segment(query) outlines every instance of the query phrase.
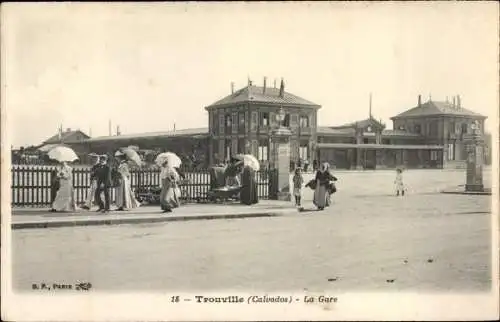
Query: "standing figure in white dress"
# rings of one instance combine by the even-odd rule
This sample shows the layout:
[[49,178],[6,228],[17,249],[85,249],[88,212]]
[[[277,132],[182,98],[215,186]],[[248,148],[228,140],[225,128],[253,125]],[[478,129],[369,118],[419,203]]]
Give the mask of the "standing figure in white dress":
[[119,183],[116,189],[116,203],[118,211],[122,211],[130,209],[139,207],[140,203],[135,197],[133,192],[131,188],[130,175],[129,167],[125,156],[120,156],[120,163],[117,170],[119,175]]
[[396,179],[395,179],[394,183],[396,187],[396,196],[399,196],[401,192],[401,196],[404,196],[405,191],[405,187],[403,182],[402,169],[399,168],[395,171],[397,171]]
[[72,173],[72,168],[64,161],[58,171],[57,175],[59,179],[60,186],[57,192],[55,199],[52,204],[51,212],[70,212],[76,210],[76,203],[74,193]]

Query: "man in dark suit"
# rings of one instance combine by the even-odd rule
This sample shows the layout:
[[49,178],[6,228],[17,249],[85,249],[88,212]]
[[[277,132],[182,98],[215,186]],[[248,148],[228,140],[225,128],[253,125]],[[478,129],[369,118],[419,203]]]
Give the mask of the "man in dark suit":
[[[110,209],[110,202],[109,189],[111,185],[111,169],[107,163],[107,155],[101,155],[99,164],[95,170],[95,178],[97,182],[97,188],[95,192],[95,200],[99,207],[98,212],[108,212]],[[101,193],[104,193],[105,202],[104,204],[101,198]]]

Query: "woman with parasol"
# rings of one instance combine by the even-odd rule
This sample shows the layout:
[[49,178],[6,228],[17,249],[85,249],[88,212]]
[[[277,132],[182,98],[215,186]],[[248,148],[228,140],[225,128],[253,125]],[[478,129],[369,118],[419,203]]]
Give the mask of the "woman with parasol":
[[255,172],[261,168],[257,159],[251,155],[244,155],[243,158],[242,184],[242,188],[240,194],[240,199],[241,203],[246,205],[250,205],[258,203],[257,183],[255,177]]
[[140,162],[140,158],[134,150],[129,149],[125,149],[121,151],[118,151],[115,155],[119,163],[117,171],[119,180],[118,185],[116,188],[116,201],[117,211],[122,211],[130,209],[139,207],[140,204],[135,197],[131,189],[130,174],[128,159],[137,163],[135,155],[136,155]]
[[161,184],[160,202],[163,213],[172,212],[173,208],[176,208],[180,206],[179,198],[181,194],[178,184],[181,178],[179,174],[178,169],[180,168],[181,162],[180,158],[175,154],[170,152],[166,152],[157,156],[155,161],[161,168],[160,178]]
[[76,203],[74,195],[72,168],[67,164],[77,159],[78,158],[73,150],[69,148],[61,146],[58,146],[49,151],[48,155],[52,159],[59,161],[61,164],[57,170],[56,176],[59,182],[59,188],[57,191],[54,201],[52,202],[51,211],[56,212],[60,211],[67,212],[76,211]]

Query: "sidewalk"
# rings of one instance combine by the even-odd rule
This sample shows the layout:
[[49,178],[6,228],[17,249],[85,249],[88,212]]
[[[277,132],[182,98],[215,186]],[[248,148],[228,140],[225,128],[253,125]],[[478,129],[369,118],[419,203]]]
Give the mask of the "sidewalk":
[[171,213],[162,213],[159,206],[144,206],[134,210],[121,212],[113,211],[105,214],[92,211],[80,210],[70,213],[50,213],[47,208],[31,208],[13,209],[11,219],[11,229],[45,228],[104,225],[131,224],[196,220],[231,219],[280,216],[295,209],[292,202],[261,200],[258,204],[251,206],[247,206],[236,203],[224,204],[188,204],[176,209]]

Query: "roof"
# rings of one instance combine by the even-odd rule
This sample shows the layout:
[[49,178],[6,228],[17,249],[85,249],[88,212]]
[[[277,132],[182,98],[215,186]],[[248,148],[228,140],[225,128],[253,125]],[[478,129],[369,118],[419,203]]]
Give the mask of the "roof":
[[318,143],[317,146],[319,148],[352,148],[375,149],[409,149],[416,150],[423,149],[436,150],[440,150],[444,147],[440,145],[409,145],[377,144],[360,144],[338,143]]
[[354,136],[355,132],[354,128],[343,128],[323,127],[317,127],[317,133],[318,135],[325,134],[331,135],[346,136]]
[[280,97],[280,88],[266,87],[264,93],[264,87],[249,85],[218,101],[206,107],[207,109],[215,107],[247,102],[254,102],[275,104],[279,104],[300,106],[321,107],[317,104],[300,97],[292,94],[285,91],[283,97]]
[[420,105],[410,109],[391,118],[391,119],[409,117],[430,116],[435,115],[466,116],[470,116],[482,118],[486,118],[487,117],[477,113],[469,110],[462,107],[458,108],[449,102],[445,102],[435,101],[430,100]]
[[[83,139],[87,139],[90,137],[89,136],[80,130],[69,130],[61,133],[61,137],[59,137],[59,133],[56,134],[51,137],[43,142],[45,144],[57,143],[64,142],[73,141],[72,139],[80,134],[83,138]],[[78,141],[80,140],[75,140]]]
[[148,138],[165,137],[174,137],[178,136],[180,137],[185,136],[208,135],[208,128],[195,128],[191,129],[184,129],[172,131],[155,132],[139,133],[122,135],[114,136],[104,136],[87,139],[86,142],[94,142],[116,140],[128,140]]
[[340,129],[341,128],[354,128],[356,127],[361,128],[365,128],[369,126],[374,125],[380,127],[384,127],[384,124],[381,122],[372,117],[362,120],[352,122],[338,126],[333,126],[332,128]]
[[420,134],[407,132],[408,131],[398,130],[383,130],[382,132],[382,136],[395,136],[414,137],[422,137]]

